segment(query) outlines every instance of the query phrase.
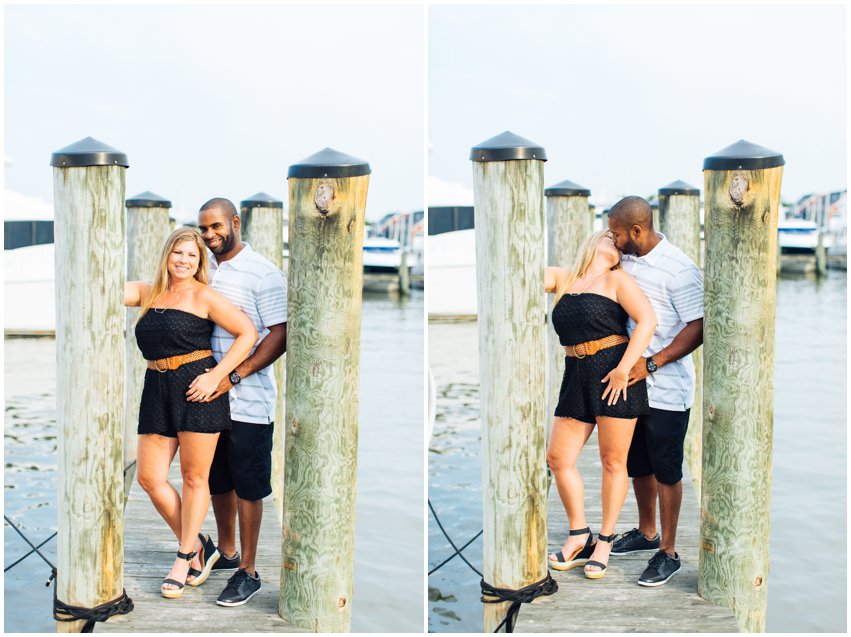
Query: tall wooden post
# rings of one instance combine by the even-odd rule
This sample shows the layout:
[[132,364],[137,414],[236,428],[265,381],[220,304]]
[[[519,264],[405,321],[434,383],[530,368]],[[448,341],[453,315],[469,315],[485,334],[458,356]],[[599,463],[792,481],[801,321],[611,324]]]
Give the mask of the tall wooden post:
[[[545,149],[508,131],[472,148],[469,159],[473,160],[478,304],[483,483],[483,580],[496,587],[516,590],[541,580],[547,575],[545,424],[547,420],[545,386],[546,310],[543,289],[545,258],[545,236],[543,186]],[[492,632],[505,617],[509,603],[484,605],[484,631]]]
[[[127,280],[153,281],[158,258],[170,233],[169,212],[171,202],[151,192],[147,191],[126,201],[127,253]],[[135,324],[140,308],[126,308],[126,330],[125,334],[126,356],[126,389],[124,443],[124,490],[125,504],[135,476],[138,420],[139,410],[146,369],[146,363],[138,348],[135,337]]]
[[701,509],[701,541],[698,592],[707,601],[733,608],[742,631],[764,632],[768,575],[772,455],[775,298],[778,209],[784,160],[781,154],[741,140],[704,160],[706,227],[705,315],[704,323],[703,474]]
[[824,242],[824,232],[819,229],[815,254],[816,274],[820,277],[825,276],[827,272],[827,254]]
[[[58,527],[57,597],[67,604],[88,608],[119,598],[123,589],[124,484],[123,479],[124,401],[124,250],[125,228],[124,213],[126,154],[89,137],[53,153],[50,161],[54,169],[57,389],[58,466],[57,489]],[[57,632],[81,632],[84,622],[57,622]]]
[[[570,267],[576,258],[579,247],[584,239],[593,232],[594,216],[587,201],[591,191],[573,182],[566,180],[548,188],[544,192],[547,204],[547,265],[555,267]],[[564,371],[564,350],[554,329],[550,323],[547,329],[548,389],[546,420],[546,438],[548,442],[552,418],[557,404]],[[551,314],[554,295],[547,295],[547,316]]]
[[[700,190],[682,181],[676,181],[658,190],[660,230],[672,244],[679,248],[701,268],[700,227]],[[701,494],[702,446],[702,350],[699,346],[691,355],[695,371],[695,391],[684,448],[685,457],[696,493]]]
[[399,272],[399,291],[402,296],[410,296],[410,269],[407,260],[408,254],[406,248],[403,246],[401,250]]
[[[282,271],[284,266],[283,251],[283,202],[261,191],[240,203],[240,215],[242,222],[242,238],[251,245],[252,249],[266,258]],[[277,396],[276,403],[273,437],[272,462],[272,498],[280,523],[283,518],[283,471],[284,459],[283,442],[285,357],[281,356],[273,365]]]
[[363,270],[362,253],[365,209],[370,170],[368,163],[328,148],[289,168],[289,206],[288,339],[284,502],[280,615],[291,623],[318,632],[348,632],[350,627],[352,597],[359,388],[359,357]]

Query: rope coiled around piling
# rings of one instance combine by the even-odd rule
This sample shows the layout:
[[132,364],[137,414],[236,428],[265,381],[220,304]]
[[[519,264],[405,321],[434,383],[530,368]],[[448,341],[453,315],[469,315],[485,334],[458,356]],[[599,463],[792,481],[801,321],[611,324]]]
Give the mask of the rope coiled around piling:
[[518,590],[496,588],[482,579],[480,583],[482,595],[481,599],[482,603],[493,603],[512,602],[505,618],[496,628],[493,632],[497,632],[505,625],[505,633],[512,633],[522,603],[529,603],[538,597],[544,595],[551,595],[558,591],[558,584],[547,571],[546,578]]

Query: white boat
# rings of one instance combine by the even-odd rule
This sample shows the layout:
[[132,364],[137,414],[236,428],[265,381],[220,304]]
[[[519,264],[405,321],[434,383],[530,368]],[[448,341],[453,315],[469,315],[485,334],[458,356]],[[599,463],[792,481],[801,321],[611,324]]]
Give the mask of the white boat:
[[397,274],[401,263],[401,257],[402,251],[400,243],[395,240],[379,237],[368,237],[364,239],[363,250],[363,263],[364,273],[378,273]]
[[[778,236],[779,246],[783,254],[815,254],[820,232],[816,223],[807,219],[788,218],[779,220],[778,225]],[[832,243],[832,236],[824,233],[823,240],[824,247],[829,249]]]
[[55,334],[55,296],[54,243],[17,248],[4,251],[4,330],[5,334],[26,335]]

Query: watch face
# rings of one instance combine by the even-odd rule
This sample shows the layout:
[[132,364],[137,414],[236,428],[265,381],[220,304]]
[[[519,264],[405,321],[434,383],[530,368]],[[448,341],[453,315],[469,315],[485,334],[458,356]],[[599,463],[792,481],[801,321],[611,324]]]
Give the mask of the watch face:
[[646,368],[648,372],[652,373],[656,371],[657,370],[657,366],[655,362],[650,358],[649,358],[646,363]]
[[230,381],[232,385],[234,385],[238,384],[241,380],[241,378],[237,372],[232,372],[229,376],[229,381]]

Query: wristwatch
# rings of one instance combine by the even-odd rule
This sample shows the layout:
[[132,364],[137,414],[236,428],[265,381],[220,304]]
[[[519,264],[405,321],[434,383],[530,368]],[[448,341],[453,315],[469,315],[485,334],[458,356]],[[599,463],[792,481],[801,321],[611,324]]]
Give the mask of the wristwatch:
[[229,376],[229,381],[233,386],[238,385],[241,381],[241,376],[236,371],[232,371]]
[[649,373],[653,373],[658,370],[656,369],[658,368],[656,363],[653,359],[652,357],[648,357],[646,361],[646,368]]

